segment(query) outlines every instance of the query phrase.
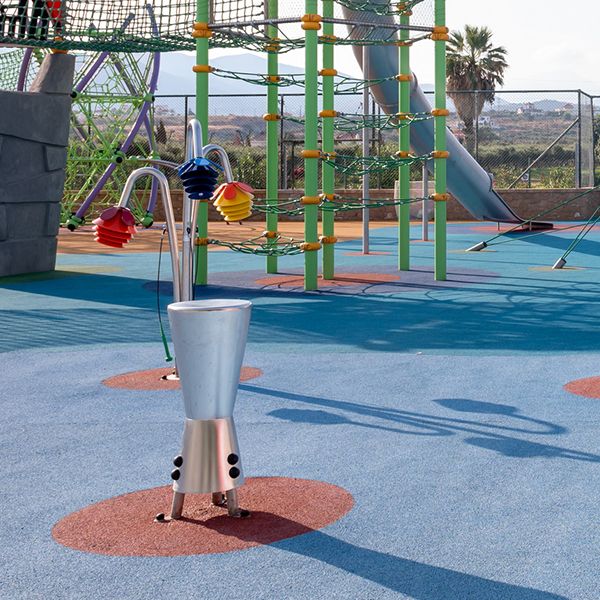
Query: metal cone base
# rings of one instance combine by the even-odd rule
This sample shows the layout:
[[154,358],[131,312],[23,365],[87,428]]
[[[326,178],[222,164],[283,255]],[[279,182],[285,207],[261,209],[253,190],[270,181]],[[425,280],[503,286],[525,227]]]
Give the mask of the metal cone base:
[[233,417],[233,412],[249,324],[251,303],[239,300],[183,301],[169,305],[168,310],[178,369],[183,395],[186,415],[181,452],[173,461],[175,468],[171,473],[174,494],[171,519],[181,518],[185,495],[189,493],[212,493],[217,506],[223,506],[223,494],[229,516],[242,517],[250,515],[238,507],[236,490],[244,481],[237,437]]

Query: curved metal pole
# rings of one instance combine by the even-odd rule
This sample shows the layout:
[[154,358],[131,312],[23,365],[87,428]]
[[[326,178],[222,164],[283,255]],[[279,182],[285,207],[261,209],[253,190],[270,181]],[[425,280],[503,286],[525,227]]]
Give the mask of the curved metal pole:
[[[182,222],[182,295],[184,300],[190,300],[193,296],[193,254],[196,235],[196,223],[198,208],[198,201],[192,201],[184,190],[183,199]],[[202,129],[198,119],[190,119],[187,126],[186,135],[186,160],[204,157]]]
[[202,129],[199,121],[194,118],[188,122],[186,134],[186,161],[195,158],[203,158],[205,155],[203,144],[203,140]]
[[[193,271],[193,252],[197,229],[196,225],[199,206],[199,202],[191,200],[184,191],[183,210],[183,231],[182,254],[182,294],[185,300],[191,299],[193,295],[193,282],[195,278]],[[233,175],[228,155],[221,146],[214,144],[202,145],[202,129],[200,123],[197,119],[191,119],[188,123],[186,134],[186,160],[197,158],[204,158],[211,152],[217,153],[222,164],[227,182],[233,182]]]
[[154,167],[142,167],[133,171],[128,178],[123,189],[118,207],[127,207],[134,189],[135,184],[140,177],[147,176],[153,177],[158,183],[161,193],[166,219],[173,278],[173,293],[174,301],[178,302],[182,300],[182,293],[178,249],[178,243],[175,219],[168,181],[165,175],[160,171]]
[[213,152],[217,153],[219,157],[224,170],[225,178],[228,183],[234,181],[233,174],[229,158],[225,150],[221,146],[214,144],[209,144],[203,147],[203,156],[208,156],[209,153]]

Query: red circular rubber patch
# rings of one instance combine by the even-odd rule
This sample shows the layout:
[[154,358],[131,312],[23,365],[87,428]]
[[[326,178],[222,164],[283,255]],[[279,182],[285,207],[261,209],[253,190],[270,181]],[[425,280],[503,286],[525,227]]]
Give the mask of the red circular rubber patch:
[[[325,287],[341,287],[367,285],[394,282],[401,280],[398,275],[372,273],[342,273],[335,275],[335,278],[331,280],[325,280],[319,275],[319,284]],[[304,279],[303,275],[287,275],[281,276],[266,277],[256,280],[256,285],[267,286],[275,286],[289,288],[304,287]]]
[[563,386],[565,390],[574,394],[595,399],[600,399],[600,376],[596,376],[572,381]]
[[[180,384],[178,380],[166,379],[164,378],[173,373],[173,368],[161,368],[156,369],[130,372],[114,376],[103,380],[102,383],[108,387],[115,388],[137,390],[163,390],[180,389]],[[263,374],[262,370],[257,368],[244,366],[241,371],[240,380],[242,382],[250,380],[259,377]]]
[[249,478],[239,489],[240,506],[251,511],[250,518],[241,519],[228,517],[225,509],[211,506],[209,494],[187,494],[180,521],[154,522],[155,514],[162,512],[168,515],[172,497],[172,486],[164,486],[127,494],[103,501],[66,516],[53,527],[52,536],[59,543],[72,549],[98,554],[122,556],[173,556],[224,553],[270,543],[311,532],[333,523],[350,511],[354,503],[351,494],[340,487],[319,481],[274,477]]

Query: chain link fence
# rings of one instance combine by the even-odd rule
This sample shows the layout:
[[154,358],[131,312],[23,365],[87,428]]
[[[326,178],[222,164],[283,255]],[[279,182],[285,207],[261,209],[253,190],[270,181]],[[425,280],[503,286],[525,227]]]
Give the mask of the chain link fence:
[[[598,179],[596,172],[598,157],[596,146],[599,128],[595,116],[600,100],[578,90],[568,91],[497,91],[492,101],[480,91],[451,92],[448,99],[450,130],[492,176],[496,188],[570,188],[593,187]],[[257,188],[265,187],[265,125],[262,116],[265,111],[266,97],[263,93],[239,95],[214,95],[210,97],[210,141],[224,146],[229,153],[236,176]],[[302,159],[304,95],[287,93],[280,96],[280,112],[284,117],[280,122],[280,188],[285,189],[302,189],[304,184],[304,163]],[[155,133],[159,152],[162,158],[180,163],[183,159],[186,120],[193,115],[194,96],[156,96],[154,108]],[[392,155],[397,149],[397,129],[372,129],[371,134],[371,155],[384,157]],[[340,155],[361,156],[362,130],[352,131],[336,131],[336,152]],[[362,94],[337,94],[336,111],[353,115],[363,114]],[[392,189],[397,175],[395,169],[371,176],[371,188]],[[359,188],[362,184],[359,176],[337,173],[336,185],[345,189]],[[373,102],[369,108],[372,114],[380,114],[380,108]],[[420,179],[420,169],[415,165],[414,179]]]

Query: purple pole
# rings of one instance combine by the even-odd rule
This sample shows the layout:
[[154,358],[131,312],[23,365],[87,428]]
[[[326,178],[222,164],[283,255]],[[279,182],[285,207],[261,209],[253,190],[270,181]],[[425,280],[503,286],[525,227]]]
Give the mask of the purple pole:
[[100,54],[96,60],[75,88],[76,93],[81,93],[95,75],[108,56],[110,52],[105,51]]
[[[149,202],[147,208],[147,212],[153,213],[156,205],[158,193],[159,186],[158,185],[158,181],[156,177],[152,177],[151,188]],[[148,138],[150,140],[151,150],[153,150],[154,146],[152,142],[153,137],[153,133],[148,115],[147,114],[144,123]]]
[[21,65],[18,78],[17,87],[17,91],[25,91],[26,79],[31,60],[33,50],[30,48],[26,48]]
[[[112,174],[117,165],[117,162],[111,162],[86,199],[79,208],[75,215],[78,219],[83,219],[87,211]],[[151,101],[144,101],[137,118],[128,135],[121,147],[121,152],[126,152],[130,147],[142,124],[146,120]],[[153,69],[149,87],[151,96],[155,93],[158,80],[160,64],[160,54],[155,52],[154,59]]]

